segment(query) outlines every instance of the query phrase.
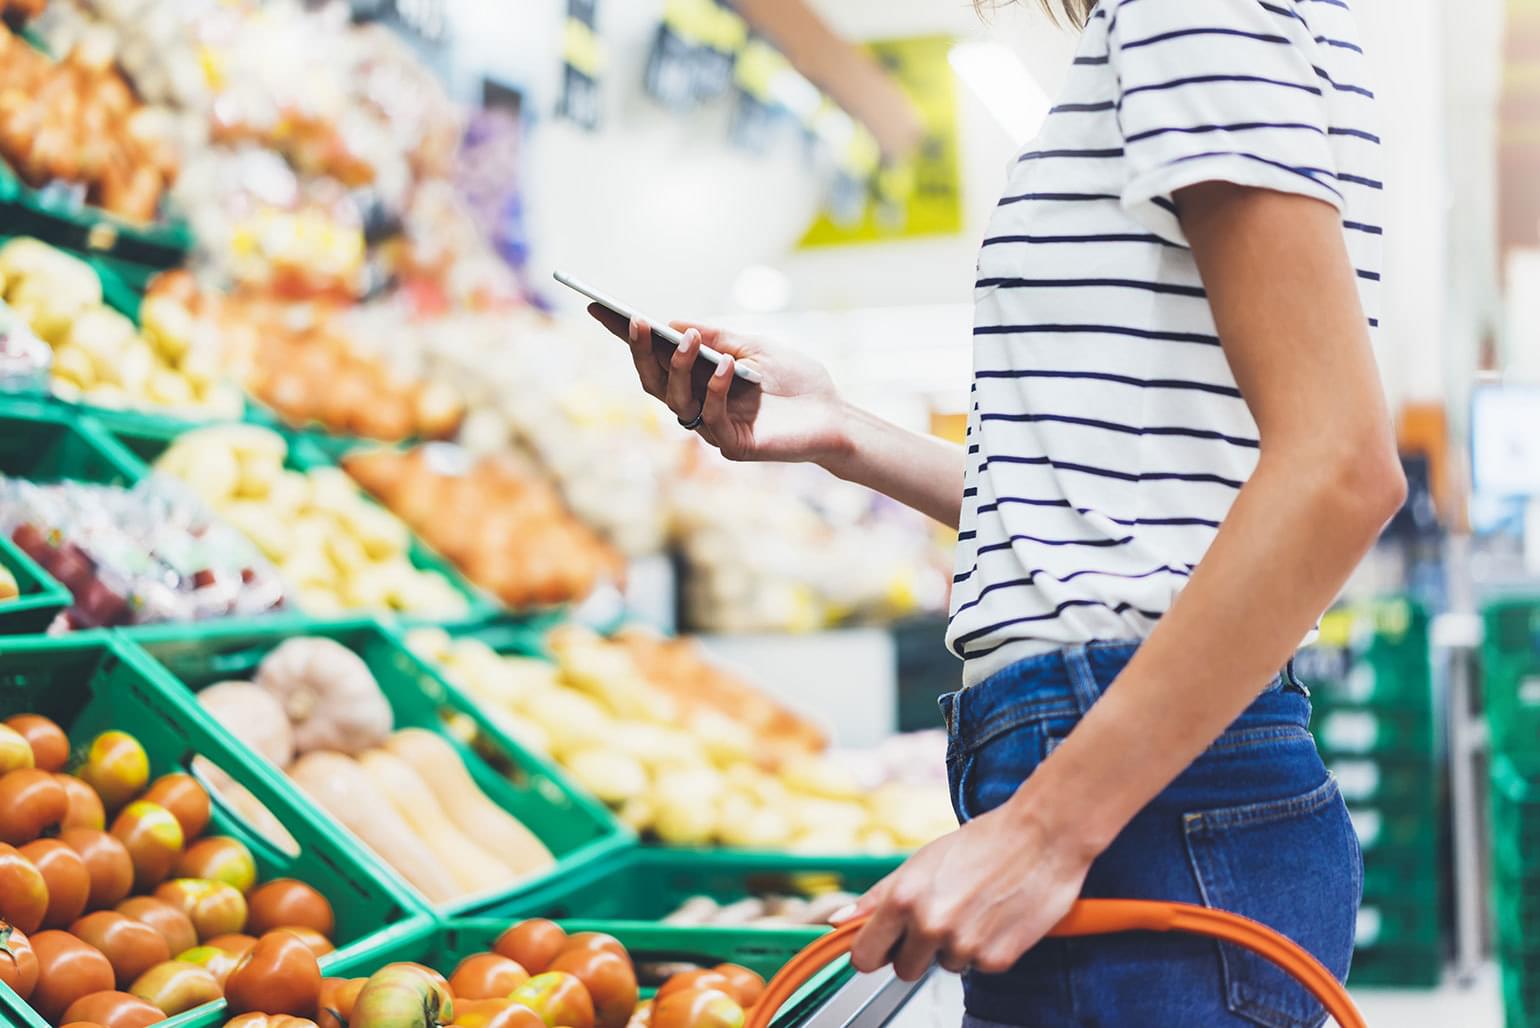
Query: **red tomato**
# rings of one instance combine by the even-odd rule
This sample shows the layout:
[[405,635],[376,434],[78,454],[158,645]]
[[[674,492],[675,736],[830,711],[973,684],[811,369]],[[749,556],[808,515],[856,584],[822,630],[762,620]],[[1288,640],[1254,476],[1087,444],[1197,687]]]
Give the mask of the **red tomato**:
[[266,883],[256,889],[249,897],[250,917],[249,929],[253,934],[260,935],[281,927],[309,927],[330,939],[335,929],[334,915],[330,902],[311,886],[294,879],[280,878]]
[[250,850],[237,839],[221,836],[214,836],[199,840],[186,849],[174,866],[174,874],[179,877],[198,878],[227,883],[244,894],[250,891],[256,880],[256,866]]
[[166,1015],[157,1007],[129,993],[118,991],[103,991],[89,994],[77,1000],[69,1006],[64,1015],[65,1022],[83,1021],[96,1023],[105,1028],[144,1028],[165,1019]]
[[659,1001],[676,991],[707,989],[717,989],[731,994],[731,979],[720,971],[704,969],[698,969],[675,974],[668,979],[657,992],[655,999]]
[[346,1028],[361,990],[367,982],[368,978],[327,978],[322,980],[316,1021],[319,1028]]
[[0,981],[12,989],[24,1002],[28,999],[36,985],[38,977],[38,962],[27,935],[22,931],[7,924],[0,924]]
[[177,955],[177,961],[195,964],[208,970],[222,987],[242,958],[224,949],[206,945],[201,945]]
[[210,800],[207,792],[197,780],[188,774],[178,772],[165,775],[155,780],[141,798],[147,801],[159,804],[171,812],[181,826],[184,839],[189,841],[198,837],[206,827],[210,818]]
[[158,804],[136,800],[124,807],[112,823],[111,832],[128,850],[134,869],[134,888],[140,891],[151,891],[165,879],[182,850],[184,840],[180,824],[170,812]]
[[613,953],[630,963],[630,956],[626,949],[614,936],[600,932],[587,931],[571,934],[561,952],[576,950],[605,950]]
[[656,999],[651,1024],[653,1028],[743,1028],[746,1013],[727,992],[713,988],[678,989],[666,997],[660,996]]
[[457,997],[455,1005],[455,1025],[459,1028],[546,1028],[546,1022],[530,1008],[506,998],[497,998],[473,1000],[462,1000]]
[[654,1008],[654,1001],[650,999],[639,1004],[625,1028],[651,1028]]
[[514,925],[497,938],[493,946],[493,951],[517,962],[533,975],[543,972],[567,944],[568,936],[561,927],[546,919],[529,919]]
[[221,989],[213,974],[205,967],[177,960],[170,960],[154,966],[132,984],[129,991],[134,995],[149,1002],[170,1017],[217,1000],[221,997]]
[[231,1013],[264,1012],[307,1016],[316,1012],[321,988],[321,976],[316,957],[306,944],[290,932],[276,931],[261,936],[253,949],[245,955],[225,983],[225,994]]
[[75,776],[56,773],[55,778],[64,789],[67,797],[67,810],[61,822],[61,829],[84,828],[99,830],[105,829],[105,812],[99,796],[90,786]]
[[112,907],[128,896],[133,884],[133,866],[128,851],[118,839],[102,831],[85,828],[68,828],[60,833],[59,839],[80,855],[85,863],[90,880],[86,909],[93,910]]
[[155,891],[154,896],[187,914],[200,940],[243,931],[246,925],[248,914],[246,900],[238,890],[227,884],[200,879],[174,879],[160,885]]
[[223,949],[238,956],[242,956],[255,946],[257,940],[253,935],[236,933],[221,935],[207,940],[206,945]]
[[116,810],[144,789],[148,779],[149,765],[147,755],[137,739],[125,732],[113,730],[101,733],[89,745],[84,763],[78,771],[79,777],[96,790],[108,810]]
[[609,948],[571,948],[559,955],[550,967],[549,971],[569,973],[581,981],[593,1000],[596,1028],[624,1028],[638,1002],[639,995],[636,975],[628,957],[620,957]]
[[765,990],[766,982],[759,974],[741,965],[725,963],[717,966],[712,970],[727,977],[731,987],[725,990],[736,999],[741,1006],[747,1008],[756,1003]]
[[39,839],[24,845],[19,851],[42,873],[48,891],[49,903],[43,922],[44,928],[63,928],[78,918],[85,907],[90,890],[91,880],[85,863],[81,856],[64,843],[56,839]]
[[252,1012],[238,1016],[226,1022],[222,1028],[317,1028],[317,1022],[308,1018],[282,1014],[274,1015]]
[[46,882],[42,874],[21,852],[11,845],[0,843],[0,919],[28,933],[37,931],[41,925],[49,906],[49,899]]
[[513,1001],[527,1006],[541,1016],[548,1025],[570,1028],[595,1028],[595,1015],[593,1001],[583,984],[573,975],[563,972],[547,971],[535,976],[514,991],[510,997]]
[[114,983],[113,969],[105,956],[99,951],[64,931],[52,930],[38,933],[30,939],[38,961],[38,981],[30,1000],[31,1004],[47,1021],[58,1022],[65,1011],[75,1000],[95,992],[110,991]]
[[196,946],[198,942],[196,932],[190,920],[179,910],[160,900],[150,897],[133,897],[118,904],[116,911],[134,920],[144,923],[156,931],[166,941],[170,953],[175,954],[183,952]]
[[477,953],[462,960],[449,979],[449,986],[456,999],[478,1000],[506,997],[516,988],[530,978],[529,973],[515,961],[494,953]]
[[150,926],[114,911],[96,911],[74,922],[69,929],[72,934],[102,952],[113,968],[117,987],[125,990],[152,966],[170,959],[171,954],[165,939]]
[[285,926],[274,930],[287,932],[301,939],[318,958],[332,952],[335,948],[330,940],[320,933],[312,928],[299,926]]
[[21,768],[0,776],[0,841],[18,846],[35,839],[61,822],[68,808],[68,799],[63,787],[52,773],[36,768]]
[[33,714],[19,714],[6,719],[4,723],[22,735],[30,745],[34,756],[34,766],[45,771],[59,771],[68,763],[70,751],[70,746],[67,736],[57,724],[48,718]]

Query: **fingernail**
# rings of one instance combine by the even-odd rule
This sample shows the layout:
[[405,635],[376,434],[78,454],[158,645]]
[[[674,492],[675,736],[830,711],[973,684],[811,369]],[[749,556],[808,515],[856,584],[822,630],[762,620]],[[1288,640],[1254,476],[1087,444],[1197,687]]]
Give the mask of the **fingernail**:
[[732,358],[725,358],[718,366],[714,374],[719,378],[725,377],[731,373],[732,367]]
[[856,904],[849,904],[834,912],[828,919],[829,923],[835,925],[841,924],[854,916],[858,908]]
[[699,337],[695,329],[690,329],[682,337],[678,348],[683,349],[695,342]]

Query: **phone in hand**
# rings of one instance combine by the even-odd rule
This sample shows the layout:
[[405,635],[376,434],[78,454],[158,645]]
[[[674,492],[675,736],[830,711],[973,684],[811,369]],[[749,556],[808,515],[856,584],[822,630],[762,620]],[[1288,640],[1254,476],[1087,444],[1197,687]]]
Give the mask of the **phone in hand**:
[[[556,281],[580,293],[627,323],[636,318],[643,318],[651,328],[654,344],[673,350],[683,344],[683,336],[665,323],[641,315],[633,309],[596,290],[558,269],[553,276]],[[750,384],[760,384],[762,378],[758,370],[741,362],[734,362],[734,376]],[[714,365],[720,366],[726,358],[718,351],[702,343],[699,348],[699,356]]]

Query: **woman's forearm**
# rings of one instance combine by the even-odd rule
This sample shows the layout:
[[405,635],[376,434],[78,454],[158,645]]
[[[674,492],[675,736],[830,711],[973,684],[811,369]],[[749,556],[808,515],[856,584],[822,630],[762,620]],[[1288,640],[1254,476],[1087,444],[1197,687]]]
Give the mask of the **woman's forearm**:
[[961,446],[930,436],[903,429],[867,411],[847,405],[844,415],[844,428],[836,452],[818,462],[837,477],[872,488],[954,529],[959,524],[963,489],[964,452]]

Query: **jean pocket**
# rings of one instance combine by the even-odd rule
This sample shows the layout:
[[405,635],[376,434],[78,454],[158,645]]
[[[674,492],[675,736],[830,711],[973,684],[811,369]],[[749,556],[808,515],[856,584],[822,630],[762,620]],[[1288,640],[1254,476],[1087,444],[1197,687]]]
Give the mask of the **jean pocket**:
[[948,758],[948,772],[954,810],[961,824],[994,809],[1009,799],[1044,758],[1043,730],[1037,721],[1026,721],[994,732],[984,742],[960,750]]
[[[1185,814],[1184,829],[1191,862],[1205,905],[1251,918],[1287,936],[1318,958],[1339,980],[1345,979],[1351,955],[1360,887],[1355,837],[1334,778],[1329,775],[1324,783],[1302,794],[1279,800]],[[1229,1010],[1267,1028],[1313,1028],[1325,1020],[1324,1010],[1306,990],[1270,961],[1230,943],[1217,943]]]

